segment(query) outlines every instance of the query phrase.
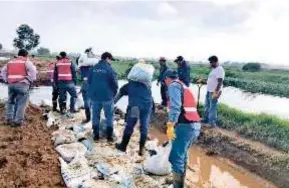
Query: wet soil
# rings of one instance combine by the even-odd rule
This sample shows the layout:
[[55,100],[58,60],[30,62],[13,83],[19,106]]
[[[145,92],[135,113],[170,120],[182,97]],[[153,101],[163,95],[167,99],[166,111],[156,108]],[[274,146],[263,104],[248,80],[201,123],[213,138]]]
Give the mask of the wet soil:
[[[219,157],[224,160],[228,159],[233,162],[232,165],[239,165],[260,176],[275,184],[278,187],[289,187],[289,154],[281,151],[276,150],[265,145],[261,143],[252,141],[248,139],[245,139],[234,133],[220,128],[208,129],[202,128],[201,134],[196,144],[198,146],[205,150],[206,155],[210,156]],[[167,121],[166,114],[162,111],[158,111],[152,119],[151,123],[153,127],[165,132],[165,122]]]
[[11,188],[16,187],[65,187],[60,172],[60,166],[57,153],[54,150],[51,141],[51,130],[45,127],[45,121],[41,118],[42,111],[40,108],[30,105],[27,111],[27,125],[23,127],[11,127],[4,124],[4,105],[0,103],[0,116],[1,114],[0,124],[0,187],[7,187]]

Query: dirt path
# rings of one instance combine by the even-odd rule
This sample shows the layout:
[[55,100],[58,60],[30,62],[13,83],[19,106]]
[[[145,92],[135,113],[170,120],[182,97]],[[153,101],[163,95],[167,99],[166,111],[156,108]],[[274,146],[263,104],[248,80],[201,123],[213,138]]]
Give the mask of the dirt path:
[[58,156],[54,150],[51,141],[50,131],[45,126],[44,120],[41,119],[41,109],[31,106],[28,109],[27,114],[28,126],[21,128],[15,128],[9,127],[3,124],[4,118],[4,105],[0,103],[0,112],[1,116],[0,123],[0,187],[7,187],[11,188],[16,187],[64,187],[63,181],[60,172],[60,168],[58,160]]
[[[227,131],[219,128],[215,129],[205,129],[203,128],[199,139],[197,145],[204,149],[207,155],[212,156],[219,157],[231,160],[234,163],[241,166],[258,175],[272,182],[279,187],[289,187],[289,154],[271,148],[259,142],[252,141],[248,139],[243,138],[233,132]],[[163,131],[165,130],[166,116],[164,112],[158,111],[152,119],[151,125]]]

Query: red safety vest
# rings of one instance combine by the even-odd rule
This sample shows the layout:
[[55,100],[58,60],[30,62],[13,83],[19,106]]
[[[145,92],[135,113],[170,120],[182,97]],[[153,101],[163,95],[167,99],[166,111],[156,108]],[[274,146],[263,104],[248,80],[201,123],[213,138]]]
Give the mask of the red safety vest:
[[27,58],[20,56],[8,62],[7,67],[7,72],[8,82],[9,84],[21,82],[22,81],[28,76],[26,68],[26,64]]
[[[175,82],[179,83],[182,87],[183,88],[182,99],[182,106],[181,113],[179,117],[178,123],[187,123],[198,122],[200,121],[200,117],[197,111],[197,106],[196,101],[193,94],[189,88],[184,83],[179,80],[177,80],[173,82]],[[168,111],[170,108],[170,103],[168,99]]]
[[54,79],[54,75],[55,65],[57,63],[50,63],[49,68],[49,72],[48,70],[49,76],[49,77],[51,80],[52,83]]
[[72,81],[71,63],[71,60],[67,58],[64,58],[62,59],[58,61],[57,61],[56,65],[58,70],[58,80],[61,81]]

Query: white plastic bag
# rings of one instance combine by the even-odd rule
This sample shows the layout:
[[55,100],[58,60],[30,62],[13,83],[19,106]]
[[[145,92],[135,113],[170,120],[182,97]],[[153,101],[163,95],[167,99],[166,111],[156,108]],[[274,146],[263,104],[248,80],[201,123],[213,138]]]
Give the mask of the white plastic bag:
[[147,172],[157,175],[166,175],[170,173],[171,173],[172,167],[171,169],[171,165],[169,161],[169,157],[171,149],[171,141],[167,146],[163,147],[160,146],[159,151],[157,154],[150,157],[144,161],[144,170]]
[[82,98],[83,97],[78,96],[77,100],[76,98],[75,106],[75,110],[77,111],[84,107],[84,102]]
[[151,64],[143,63],[145,62],[140,62],[133,66],[133,67],[129,73],[127,78],[130,80],[140,82],[146,84],[147,86],[151,86],[151,84],[154,72],[154,68]]
[[56,151],[60,154],[63,159],[68,162],[72,161],[75,157],[77,153],[80,156],[84,156],[87,150],[87,149],[82,143],[76,142],[77,143],[68,144],[64,144],[56,147]]
[[74,160],[70,163],[68,164],[61,158],[59,158],[59,159],[61,166],[61,173],[64,181],[67,187],[72,188],[76,188],[81,186],[85,181],[90,179],[91,177],[91,170],[88,165],[88,163],[85,157],[80,155],[77,155]]

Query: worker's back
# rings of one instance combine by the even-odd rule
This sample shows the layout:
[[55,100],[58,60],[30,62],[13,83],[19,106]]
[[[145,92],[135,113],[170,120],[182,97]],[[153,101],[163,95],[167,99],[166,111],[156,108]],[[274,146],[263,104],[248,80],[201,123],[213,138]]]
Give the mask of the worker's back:
[[133,81],[129,81],[128,87],[129,105],[132,106],[146,107],[150,107],[152,104],[152,95],[151,88],[142,83]]
[[112,68],[105,60],[101,60],[100,62],[91,68],[88,79],[89,91],[89,96],[92,101],[106,101],[113,100],[118,88],[117,85],[116,74],[114,70]]

